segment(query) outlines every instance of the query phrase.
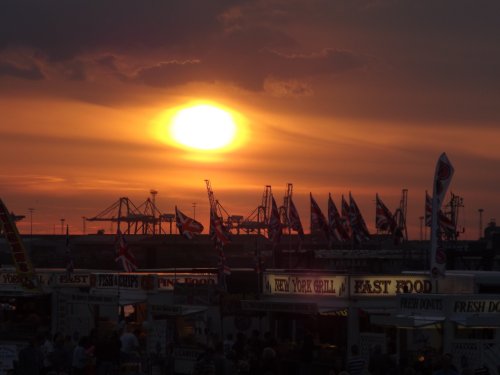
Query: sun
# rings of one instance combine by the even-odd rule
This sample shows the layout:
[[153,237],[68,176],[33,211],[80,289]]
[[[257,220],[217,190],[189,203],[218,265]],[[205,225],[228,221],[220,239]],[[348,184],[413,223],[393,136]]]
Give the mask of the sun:
[[194,149],[203,150],[217,150],[228,146],[235,140],[237,129],[236,123],[230,113],[226,111],[211,105],[204,104],[192,106],[179,110],[173,117],[171,122],[170,131],[171,137],[180,144]]

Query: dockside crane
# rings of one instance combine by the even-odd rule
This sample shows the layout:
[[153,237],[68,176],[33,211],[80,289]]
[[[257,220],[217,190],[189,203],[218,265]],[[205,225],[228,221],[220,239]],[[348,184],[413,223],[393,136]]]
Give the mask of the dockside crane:
[[260,235],[263,231],[267,230],[271,207],[272,190],[271,185],[266,185],[262,197],[261,204],[246,218],[242,221],[239,227],[247,233],[247,234],[256,232]]
[[170,235],[172,232],[172,223],[175,216],[171,214],[162,214],[160,210],[156,207],[155,201],[156,191],[151,190],[152,198],[147,198],[141,205],[137,206],[127,197],[122,197],[94,217],[83,219],[90,222],[108,222],[117,223],[117,229],[126,234],[158,234],[162,233],[161,223],[166,222],[170,223]]

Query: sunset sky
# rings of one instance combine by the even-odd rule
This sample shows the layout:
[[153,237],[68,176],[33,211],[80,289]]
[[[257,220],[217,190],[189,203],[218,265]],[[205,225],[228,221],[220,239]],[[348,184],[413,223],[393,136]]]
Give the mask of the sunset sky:
[[[196,202],[196,217],[207,225],[209,208],[204,179],[210,179],[217,198],[230,214],[248,216],[260,202],[265,185],[272,185],[276,199],[281,202],[288,182],[294,183],[294,199],[306,228],[309,224],[309,191],[325,211],[329,191],[339,207],[341,194],[353,194],[372,232],[374,225],[376,192],[392,211],[398,206],[402,188],[409,189],[408,222],[411,238],[419,239],[419,216],[423,215],[425,190],[431,190],[436,160],[445,151],[456,170],[450,190],[464,198],[461,224],[467,227],[462,239],[478,238],[478,208],[484,208],[484,224],[500,214],[500,1],[295,0],[223,1],[188,0],[174,1],[5,0],[0,5],[0,196],[10,210],[28,217],[17,225],[23,234],[29,231],[29,208],[34,208],[33,233],[60,233],[60,218],[65,218],[72,234],[82,233],[82,216],[93,217],[120,197],[128,197],[138,205],[148,197],[150,189],[158,190],[157,205],[163,213],[173,213],[175,204],[188,215],[193,215],[192,202]],[[237,141],[221,151],[197,151],[174,144],[169,134],[169,122],[178,110],[194,104],[210,104],[231,114],[237,123]],[[87,233],[102,228],[109,232],[109,225],[87,223]]]

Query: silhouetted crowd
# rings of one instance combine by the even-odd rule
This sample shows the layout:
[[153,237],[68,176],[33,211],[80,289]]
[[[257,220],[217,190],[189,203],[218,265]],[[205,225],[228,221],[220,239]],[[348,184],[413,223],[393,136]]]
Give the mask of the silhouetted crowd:
[[[279,342],[269,331],[263,335],[256,329],[248,336],[241,332],[234,337],[230,333],[223,341],[216,335],[211,335],[208,342],[197,359],[193,371],[193,375],[304,375],[314,374],[337,375],[489,375],[500,373],[499,369],[491,373],[489,368],[470,369],[464,356],[460,361],[460,368],[455,367],[451,354],[438,355],[435,350],[429,350],[416,357],[400,353],[399,364],[396,360],[395,354],[384,353],[380,346],[376,346],[372,349],[368,360],[360,354],[359,346],[353,345],[348,354],[342,348],[332,351],[326,356],[319,354],[322,348],[315,344],[312,334],[306,334],[298,346],[289,341]],[[95,329],[87,336],[40,335],[33,339],[19,353],[14,372],[19,375],[106,375],[129,374],[152,374],[152,366],[143,366],[146,355],[144,337],[139,329],[125,330],[121,334],[115,330],[98,333]],[[156,374],[175,375],[173,345],[168,345],[166,356],[157,356]]]

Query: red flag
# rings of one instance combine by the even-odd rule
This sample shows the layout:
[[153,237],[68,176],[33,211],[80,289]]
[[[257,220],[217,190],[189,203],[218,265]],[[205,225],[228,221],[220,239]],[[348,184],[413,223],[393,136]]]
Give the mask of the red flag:
[[116,262],[121,261],[122,266],[125,272],[134,272],[138,268],[136,260],[132,253],[130,251],[127,243],[123,234],[119,230],[117,234],[118,237],[117,256],[115,259]]
[[387,207],[381,200],[376,193],[376,228],[383,231],[389,231],[392,235],[395,232],[397,225],[393,215]]
[[350,223],[353,233],[354,238],[358,241],[361,242],[369,240],[370,234],[367,228],[366,224],[356,203],[350,192],[349,196],[350,200],[349,213],[349,217]]
[[176,225],[181,235],[189,239],[192,239],[196,235],[201,233],[204,229],[203,225],[199,222],[187,216],[180,211],[177,207],[175,207],[176,213]]
[[310,193],[311,215],[311,231],[315,230],[319,230],[323,231],[328,239],[330,238],[330,234],[328,224],[325,217],[315,199],[313,198],[312,193]]
[[334,238],[338,241],[346,241],[350,239],[349,234],[343,225],[342,220],[333,200],[330,193],[329,195],[328,204],[328,224],[330,232],[333,238]]
[[222,246],[226,245],[230,243],[229,235],[224,226],[220,217],[211,209],[210,214],[210,235],[215,244]]
[[291,197],[289,199],[289,208],[288,219],[290,226],[290,228],[298,233],[301,238],[305,237],[304,236],[303,226],[302,226],[298,211],[295,206]]
[[274,198],[272,195],[271,199],[272,205],[271,212],[268,225],[268,237],[274,244],[278,244],[280,242],[282,231],[282,225],[280,219],[279,212]]

